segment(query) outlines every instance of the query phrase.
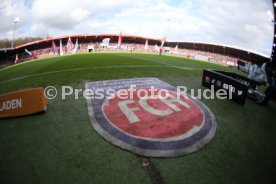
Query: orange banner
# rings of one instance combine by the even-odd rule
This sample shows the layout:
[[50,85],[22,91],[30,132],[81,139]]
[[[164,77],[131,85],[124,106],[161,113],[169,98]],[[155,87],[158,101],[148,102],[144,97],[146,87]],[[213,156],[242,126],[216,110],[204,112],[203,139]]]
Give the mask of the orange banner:
[[6,118],[22,116],[29,115],[37,113],[46,111],[47,107],[47,100],[44,94],[44,89],[42,88],[35,88],[31,89],[28,89],[9,93],[1,95],[0,96],[0,118]]

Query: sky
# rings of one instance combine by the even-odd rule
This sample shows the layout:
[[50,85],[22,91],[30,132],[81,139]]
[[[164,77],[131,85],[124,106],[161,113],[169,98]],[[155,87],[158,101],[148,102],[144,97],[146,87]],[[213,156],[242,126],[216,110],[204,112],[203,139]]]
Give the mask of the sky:
[[36,36],[47,37],[45,36],[55,37],[74,34],[119,34],[119,33],[146,37],[161,38],[165,36],[168,41],[185,41],[211,43],[241,48],[252,52],[256,52],[266,56],[270,56],[274,34],[273,13],[273,6],[271,0],[1,0],[0,7],[0,39],[7,38],[11,40],[14,26],[14,18],[19,16],[20,20],[16,26],[15,37]]

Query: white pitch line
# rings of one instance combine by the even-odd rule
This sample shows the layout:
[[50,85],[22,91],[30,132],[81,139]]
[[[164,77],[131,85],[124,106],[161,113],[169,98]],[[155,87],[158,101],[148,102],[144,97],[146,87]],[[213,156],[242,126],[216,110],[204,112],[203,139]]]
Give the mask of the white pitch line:
[[[174,68],[182,70],[199,70],[204,68],[185,67],[177,66],[176,66],[172,64],[168,63],[160,62],[158,61],[145,58],[138,58],[142,60],[143,60],[152,62],[164,65],[164,66],[168,66]],[[133,57],[129,55],[128,56],[120,54],[120,56],[131,58],[139,59],[137,58],[138,57]]]
[[54,71],[42,73],[37,74],[27,75],[15,78],[0,82],[0,84],[6,83],[23,79],[31,77],[35,77],[45,75],[61,73],[66,72],[79,71],[86,70],[103,69],[121,68],[168,68],[172,66],[159,66],[141,65],[137,65],[135,66],[131,65],[127,65],[125,66],[111,66],[95,67],[79,68],[67,69]]

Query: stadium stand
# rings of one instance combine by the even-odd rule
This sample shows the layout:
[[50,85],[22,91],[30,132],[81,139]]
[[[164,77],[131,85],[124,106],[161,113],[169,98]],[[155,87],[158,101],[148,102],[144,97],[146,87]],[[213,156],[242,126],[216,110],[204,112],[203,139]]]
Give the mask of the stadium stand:
[[[252,63],[261,65],[262,63],[266,62],[270,59],[260,54],[247,51],[232,47],[225,46],[219,45],[202,43],[182,42],[165,42],[164,47],[164,51],[169,54],[181,55],[185,57],[203,60],[222,64],[232,66],[237,66],[238,59],[247,63]],[[50,38],[36,41],[32,42],[22,45],[18,46],[14,49],[4,49],[0,50],[0,68],[5,67],[14,63],[15,57],[18,53],[19,61],[21,62],[32,59],[25,51],[26,49],[35,54],[38,58],[49,56],[54,54],[51,52],[52,40],[58,48],[60,40],[62,40],[63,50],[66,55],[66,46],[69,36],[64,37],[56,38]],[[112,34],[108,34],[104,35],[74,35],[70,36],[74,44],[78,38],[79,47],[78,52],[88,52],[88,45],[94,47],[94,51],[100,52],[101,51],[109,51],[116,50],[118,39],[118,35]],[[127,35],[123,35],[123,43],[120,49],[124,51],[137,52],[157,52],[162,40],[160,39],[148,38],[136,36]],[[109,47],[101,47],[100,44],[104,38],[110,38],[110,42]],[[149,48],[145,49],[145,43],[148,39],[148,47]],[[175,48],[177,45],[177,49]]]

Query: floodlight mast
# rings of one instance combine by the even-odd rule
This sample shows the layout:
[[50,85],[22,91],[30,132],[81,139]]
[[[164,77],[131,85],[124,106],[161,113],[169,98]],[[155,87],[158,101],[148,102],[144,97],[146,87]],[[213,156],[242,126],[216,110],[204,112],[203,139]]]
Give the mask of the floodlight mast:
[[14,20],[14,26],[12,39],[11,48],[14,48],[14,40],[15,34],[16,26],[19,21],[19,17],[15,17]]

